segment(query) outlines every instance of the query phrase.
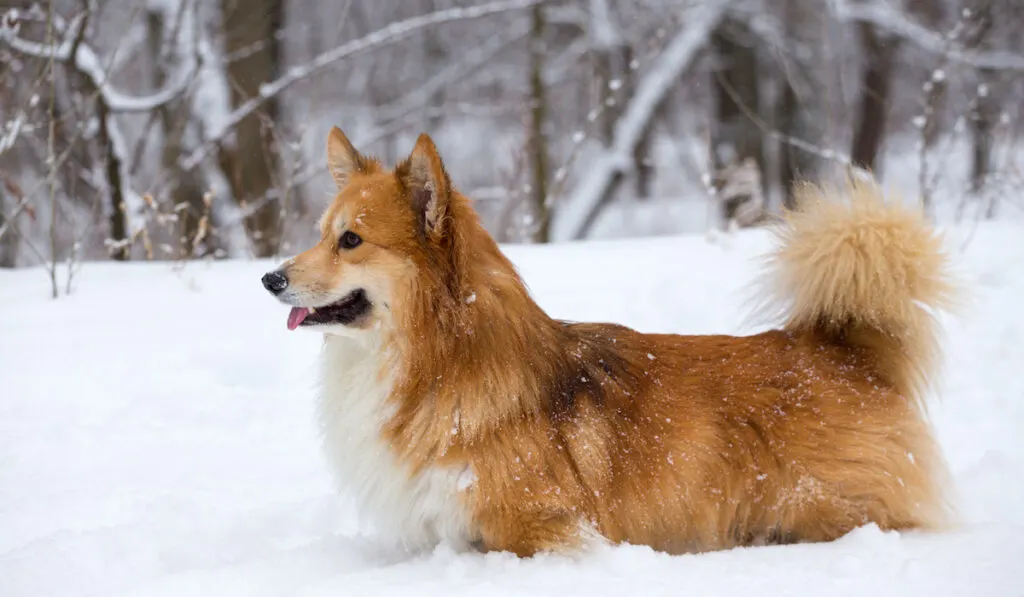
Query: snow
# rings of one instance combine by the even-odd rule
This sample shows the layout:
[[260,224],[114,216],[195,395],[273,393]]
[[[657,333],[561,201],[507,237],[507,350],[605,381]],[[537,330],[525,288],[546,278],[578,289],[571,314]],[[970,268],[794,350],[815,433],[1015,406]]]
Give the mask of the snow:
[[[1024,378],[1019,373],[1024,320],[1019,298],[1024,295],[1024,249],[1018,221],[955,228],[949,232],[956,265],[972,294],[970,306],[958,317],[944,317],[948,366],[931,413],[955,479],[961,519],[953,529],[938,533],[888,533],[866,526],[833,543],[752,548],[674,558],[639,546],[598,547],[572,558],[547,556],[521,561],[508,554],[459,554],[444,546],[424,555],[408,556],[380,548],[342,489],[338,494],[320,451],[312,397],[320,339],[312,333],[285,331],[285,309],[263,292],[259,277],[274,264],[266,262],[193,263],[181,270],[165,264],[86,264],[73,295],[50,302],[47,275],[40,269],[0,271],[0,595],[5,597],[152,596],[487,595],[870,595],[874,596],[1024,595]],[[747,333],[759,329],[745,324],[747,291],[770,239],[763,231],[744,231],[710,240],[697,236],[507,249],[541,304],[555,317],[622,322],[645,331]]]

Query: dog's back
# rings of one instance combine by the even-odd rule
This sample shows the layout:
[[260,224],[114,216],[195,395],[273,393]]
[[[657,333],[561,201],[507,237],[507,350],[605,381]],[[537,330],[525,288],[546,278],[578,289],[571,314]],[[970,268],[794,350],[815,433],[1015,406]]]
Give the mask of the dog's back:
[[[531,480],[506,480],[507,469],[490,464],[508,438],[498,437],[493,448],[485,441],[471,452],[482,456],[473,467],[492,471],[488,493],[508,500],[508,511],[520,509],[525,489],[535,511],[545,512],[545,525],[526,537],[548,548],[545,537],[564,539],[575,519],[592,521],[602,536],[614,542],[644,543],[669,552],[699,551],[759,543],[830,540],[872,521],[886,530],[939,525],[947,509],[943,496],[944,465],[926,422],[922,396],[938,355],[929,307],[943,307],[953,298],[939,241],[918,213],[885,201],[874,187],[852,182],[848,189],[828,194],[816,187],[805,188],[802,207],[780,230],[781,242],[765,278],[766,310],[785,319],[783,329],[748,337],[651,335],[608,324],[571,324],[562,329],[560,354],[571,355],[557,370],[545,409],[548,421],[525,424],[515,432],[554,465]],[[537,545],[522,544],[525,535],[509,532],[519,540],[502,543],[501,548],[529,554]],[[566,518],[558,512],[580,512]]]
[[[953,297],[940,244],[921,216],[899,205],[887,205],[873,186],[852,182],[845,195],[807,186],[802,207],[781,230],[781,243],[765,279],[767,308],[787,320],[783,329],[749,337],[645,335],[617,326],[585,324],[569,328],[592,348],[581,355],[602,361],[585,372],[600,390],[576,393],[576,416],[554,422],[562,437],[586,437],[585,443],[567,439],[568,457],[584,463],[600,462],[608,466],[577,466],[581,486],[602,534],[612,540],[648,544],[676,553],[766,542],[817,541],[835,538],[870,521],[887,530],[939,525],[947,509],[942,492],[944,465],[927,426],[922,400],[938,356],[933,320],[926,308],[947,306]],[[615,355],[617,365],[610,369],[605,351]]]

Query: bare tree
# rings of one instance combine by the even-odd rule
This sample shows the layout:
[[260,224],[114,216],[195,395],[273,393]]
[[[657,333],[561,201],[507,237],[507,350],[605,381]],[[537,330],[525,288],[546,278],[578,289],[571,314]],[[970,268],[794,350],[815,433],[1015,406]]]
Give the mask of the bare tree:
[[545,29],[544,8],[538,4],[531,8],[530,59],[530,98],[530,120],[528,140],[531,169],[530,197],[535,214],[536,226],[531,240],[538,243],[546,243],[549,239],[550,218],[547,200],[548,192],[549,153],[545,130],[548,107],[548,101],[543,76],[545,49],[544,35]]
[[[19,190],[15,182],[7,176],[5,172],[0,171],[0,230],[9,228],[9,223],[5,213],[19,203]],[[0,237],[0,268],[12,268],[17,265],[19,244],[16,234],[10,233]]]
[[[259,109],[241,119],[234,128],[232,139],[222,147],[220,158],[236,200],[244,207],[252,203],[246,222],[256,255],[262,257],[275,255],[280,247],[282,218],[278,204],[263,200],[274,187],[279,168],[277,141],[273,128],[281,113],[276,96],[265,100]],[[281,50],[276,34],[284,24],[284,0],[220,0],[225,37],[225,51],[238,56],[229,64],[227,71],[231,88],[231,102],[236,108],[252,98],[262,95],[261,86],[276,79],[281,71]]]

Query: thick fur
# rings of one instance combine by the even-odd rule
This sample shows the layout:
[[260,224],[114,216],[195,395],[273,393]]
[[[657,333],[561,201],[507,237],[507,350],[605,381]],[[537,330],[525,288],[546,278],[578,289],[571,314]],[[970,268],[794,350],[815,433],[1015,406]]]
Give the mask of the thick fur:
[[[596,540],[645,544],[674,554],[765,543],[832,540],[867,522],[888,529],[932,528],[944,520],[943,464],[925,418],[922,395],[938,361],[934,322],[925,307],[941,307],[952,298],[940,242],[918,213],[884,202],[878,188],[853,181],[833,193],[808,185],[801,206],[785,223],[765,281],[771,309],[785,321],[781,329],[747,337],[642,334],[615,324],[561,322],[550,318],[531,298],[516,271],[478,221],[468,200],[455,190],[430,139],[422,135],[409,159],[390,171],[359,154],[336,128],[329,142],[329,162],[340,192],[321,220],[322,242],[283,266],[291,284],[282,301],[315,308],[363,287],[374,306],[370,315],[348,326],[325,326],[324,382],[321,396],[325,444],[344,485],[356,493],[383,533],[416,549],[444,541],[528,555],[547,550],[569,552]],[[349,229],[365,240],[354,250],[338,249],[338,238]]]

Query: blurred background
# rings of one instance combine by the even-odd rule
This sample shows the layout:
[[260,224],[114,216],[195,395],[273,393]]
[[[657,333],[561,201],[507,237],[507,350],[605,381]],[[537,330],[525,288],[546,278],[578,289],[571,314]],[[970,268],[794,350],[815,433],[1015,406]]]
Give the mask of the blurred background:
[[922,204],[938,221],[1019,217],[1024,211],[1024,156],[1018,140],[1024,125],[1024,2],[1018,0],[193,0],[2,0],[0,12],[0,267],[48,265],[56,294],[82,261],[266,257],[293,253],[316,240],[313,222],[335,190],[325,169],[325,139],[331,125],[340,125],[360,150],[392,163],[406,156],[420,131],[434,136],[457,188],[474,200],[487,228],[503,243],[532,243],[705,232],[764,224],[791,202],[796,180],[824,178],[853,169],[872,174]]

